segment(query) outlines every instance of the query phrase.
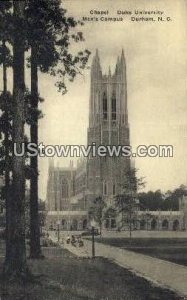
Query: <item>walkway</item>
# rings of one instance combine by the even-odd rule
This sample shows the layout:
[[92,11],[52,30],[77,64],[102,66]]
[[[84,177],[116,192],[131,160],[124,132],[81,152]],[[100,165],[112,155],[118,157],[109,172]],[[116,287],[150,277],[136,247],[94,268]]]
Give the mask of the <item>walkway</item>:
[[[148,256],[147,255],[139,254],[126,250],[115,247],[102,244],[95,242],[96,256],[102,256],[107,258],[113,261],[120,266],[130,270],[136,274],[136,275],[141,276],[165,288],[168,288],[173,290],[179,294],[186,297],[183,299],[187,299],[187,267],[183,266],[170,262]],[[91,256],[91,241],[84,240],[85,244],[84,248],[79,248],[71,246],[64,246],[72,252],[80,257],[84,257]]]

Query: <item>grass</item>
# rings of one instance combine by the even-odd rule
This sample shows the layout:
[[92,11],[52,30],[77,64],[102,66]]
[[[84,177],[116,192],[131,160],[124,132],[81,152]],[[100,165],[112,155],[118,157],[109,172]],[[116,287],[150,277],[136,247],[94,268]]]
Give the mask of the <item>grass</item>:
[[[183,299],[168,290],[165,290],[155,286],[146,280],[136,276],[129,271],[122,268],[103,258],[89,259],[75,257],[66,250],[60,251],[59,254],[54,256],[51,251],[45,250],[44,253],[48,256],[43,260],[27,260],[32,273],[36,276],[36,281],[25,284],[24,286],[17,283],[8,283],[5,285],[0,284],[0,299],[3,300],[81,300],[85,299],[100,300],[145,300],[168,299],[172,300],[177,299]],[[1,273],[3,259],[1,257],[0,264],[0,271]]]
[[98,238],[97,241],[105,244],[122,248],[139,253],[166,260],[179,264],[187,266],[187,239],[177,238],[176,239],[170,238],[131,238],[133,239],[125,238]]

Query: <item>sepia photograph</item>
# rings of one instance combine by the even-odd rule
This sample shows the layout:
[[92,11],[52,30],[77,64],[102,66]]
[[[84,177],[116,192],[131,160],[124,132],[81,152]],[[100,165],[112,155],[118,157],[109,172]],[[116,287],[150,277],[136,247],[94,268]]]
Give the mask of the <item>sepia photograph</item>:
[[187,299],[187,108],[187,0],[181,0],[23,0],[0,0],[0,300],[178,300]]

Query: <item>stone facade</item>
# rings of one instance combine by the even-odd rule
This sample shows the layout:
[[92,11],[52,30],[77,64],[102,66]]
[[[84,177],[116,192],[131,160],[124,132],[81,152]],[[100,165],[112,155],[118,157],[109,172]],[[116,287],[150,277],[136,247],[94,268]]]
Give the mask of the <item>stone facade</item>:
[[182,230],[186,230],[186,223],[184,223],[184,212],[182,211],[139,211],[137,217],[138,222],[137,223],[137,229],[142,230],[175,230],[173,231]]
[[185,230],[187,229],[187,196],[184,196],[179,199],[179,210],[177,211],[167,210],[169,211],[163,211],[159,210],[155,211],[146,210],[142,211],[138,210],[135,213],[135,221],[133,225],[133,229],[144,230],[168,230],[172,231]]
[[86,189],[86,163],[83,159],[78,165],[76,169],[73,166],[72,161],[69,168],[63,168],[55,167],[52,161],[49,165],[47,192],[47,216],[46,221],[48,229],[56,229],[58,225],[61,230],[83,230],[87,228],[87,203],[88,193]]
[[[89,208],[96,197],[102,196],[108,208],[113,206],[115,195],[120,194],[124,183],[126,174],[131,167],[130,159],[121,155],[111,157],[108,155],[104,157],[99,156],[89,155],[89,157],[80,160],[75,169],[71,161],[69,168],[63,168],[55,167],[51,160],[49,167],[47,191],[47,227],[55,229],[58,225],[62,230],[85,230],[89,225],[89,218],[88,214]],[[91,73],[91,79],[89,109],[89,125],[87,135],[87,144],[91,145],[95,144],[96,148],[100,145],[116,145],[130,145],[130,140],[127,103],[127,89],[126,64],[124,52],[118,58],[113,75],[109,67],[108,76],[102,73],[98,51],[97,50],[92,62]],[[136,211],[134,229],[153,230],[181,230],[186,229],[187,219],[187,211],[186,198],[180,200],[180,211]],[[115,216],[111,209],[109,216],[105,221],[103,226],[108,229],[117,229],[121,221],[121,215]]]
[[[98,196],[102,196],[109,207],[113,202],[114,196],[121,192],[122,185],[126,171],[130,168],[130,162],[129,158],[121,156],[110,157],[110,156],[103,157],[90,155],[87,159],[82,159],[75,169],[71,163],[68,169],[62,168],[54,167],[53,163],[50,163],[47,191],[47,226],[53,228],[58,225],[63,229],[85,229],[88,223],[88,214],[89,208],[93,201]],[[129,130],[127,104],[127,91],[126,68],[125,56],[123,50],[120,58],[118,57],[114,73],[112,75],[109,67],[108,75],[103,75],[102,73],[98,51],[96,51],[91,68],[91,80],[89,110],[89,126],[87,136],[87,144],[92,146],[95,142],[96,148],[101,145],[108,145],[112,146],[123,145],[130,146],[129,135]]]
[[[91,85],[90,96],[89,117],[88,140],[88,145],[90,145],[94,142],[96,143],[96,147],[100,145],[125,145],[130,146],[129,135],[129,130],[127,104],[127,90],[126,67],[124,52],[122,51],[121,57],[117,59],[114,75],[109,68],[108,75],[103,75],[101,69],[98,51],[96,51],[96,54],[93,60],[91,72]],[[108,204],[112,204],[113,196],[120,193],[126,172],[130,167],[130,161],[127,157],[119,156],[120,157],[115,156],[111,157],[109,156],[101,157],[97,156],[88,158],[87,172],[88,182],[88,189],[93,192],[97,196],[102,195]]]

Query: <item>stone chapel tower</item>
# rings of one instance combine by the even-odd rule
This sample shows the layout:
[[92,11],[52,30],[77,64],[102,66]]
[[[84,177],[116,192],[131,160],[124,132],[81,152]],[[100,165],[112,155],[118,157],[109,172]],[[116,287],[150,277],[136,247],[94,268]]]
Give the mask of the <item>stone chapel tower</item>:
[[[130,145],[129,136],[128,112],[127,105],[127,89],[126,66],[125,56],[123,50],[120,58],[118,57],[114,73],[112,75],[110,68],[107,76],[103,74],[101,68],[98,50],[96,50],[96,53],[93,59],[91,70],[91,86],[89,106],[89,117],[88,140],[88,145],[90,145],[94,142],[96,146],[103,145]],[[103,195],[109,205],[116,194],[120,193],[122,186],[124,177],[130,166],[130,159],[122,156],[118,157],[94,157],[90,156],[88,159],[87,170],[87,183],[88,189],[92,194],[94,198],[99,195]]]

